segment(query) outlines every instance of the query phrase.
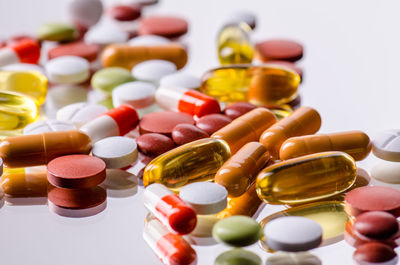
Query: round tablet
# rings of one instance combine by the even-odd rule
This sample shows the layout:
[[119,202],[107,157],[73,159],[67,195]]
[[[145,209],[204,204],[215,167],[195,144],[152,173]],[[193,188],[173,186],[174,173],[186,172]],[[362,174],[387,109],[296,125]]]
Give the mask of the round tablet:
[[160,86],[168,87],[172,87],[191,89],[198,89],[201,85],[201,79],[195,76],[179,72],[175,72],[177,73],[170,74],[163,77],[160,81]]
[[76,127],[80,127],[84,124],[94,119],[99,116],[108,111],[108,109],[103,105],[80,102],[81,103],[76,103],[68,105],[62,108],[57,111],[57,119],[61,121],[65,121],[73,123]]
[[366,186],[364,187],[356,188],[347,193],[345,197],[345,209],[347,213],[352,216],[356,216],[364,212],[369,211],[385,211],[390,213],[397,217],[400,216],[400,191],[393,188],[388,187],[376,186]]
[[261,265],[262,261],[260,257],[254,253],[243,249],[239,248],[235,249],[224,252],[218,256],[215,260],[214,265],[238,265],[242,264],[249,265]]
[[35,64],[25,63],[18,63],[14,64],[9,64],[0,68],[1,70],[10,71],[24,71],[22,72],[29,71],[35,71],[45,74],[45,70],[40,66]]
[[150,133],[158,133],[170,136],[174,127],[179,124],[194,124],[193,118],[189,114],[177,112],[167,111],[162,112],[157,112],[151,113],[144,115],[139,124],[139,130],[141,134]]
[[43,121],[38,121],[30,124],[26,126],[23,130],[23,135],[41,134],[45,132],[51,132],[62,131],[73,130],[77,128],[72,124],[72,123],[64,121],[52,120],[41,120]]
[[391,237],[399,231],[399,225],[396,218],[391,214],[386,212],[378,211],[372,211],[370,212],[366,212],[359,215],[355,220],[353,225],[353,229],[358,233],[366,237],[373,239],[387,239]]
[[92,44],[87,44],[83,42],[76,42],[72,43],[62,44],[53,48],[48,51],[48,59],[50,60],[57,57],[66,56],[75,56],[83,58],[91,62],[95,60],[98,56],[100,50],[98,45]]
[[155,35],[144,35],[142,36],[138,36],[133,38],[128,41],[128,44],[131,46],[154,46],[167,45],[171,43],[172,42],[168,39],[161,36]]
[[255,14],[249,12],[243,11],[238,11],[236,12],[231,14],[227,17],[225,25],[226,24],[239,24],[244,22],[245,23],[252,29],[254,29],[256,26],[256,19],[257,21]]
[[255,47],[259,57],[263,61],[280,60],[294,62],[302,58],[303,54],[303,46],[295,41],[280,39],[275,39],[273,40],[269,40],[257,43]]
[[141,9],[139,5],[113,5],[107,12],[107,14],[114,19],[120,21],[133,21],[137,19],[141,16]]
[[152,82],[154,83],[158,83],[160,79],[164,76],[175,72],[177,69],[175,64],[169,61],[163,60],[148,60],[133,66],[132,71],[131,70],[133,77],[139,80]]
[[115,26],[105,25],[106,24],[101,24],[93,27],[85,34],[84,39],[85,43],[96,44],[103,46],[116,43],[125,43],[129,38],[129,34],[119,29]]
[[181,36],[185,34],[188,30],[188,25],[187,21],[183,19],[178,17],[168,16],[150,16],[144,18],[140,20],[139,31],[138,30],[139,35],[157,35],[162,36],[168,38],[176,38]]
[[49,183],[57,187],[72,189],[80,189],[93,187],[103,182],[106,176],[106,164],[99,158],[87,155],[69,155],[56,158],[50,161],[47,166],[47,176]]
[[172,138],[177,145],[182,145],[200,139],[209,137],[209,135],[203,130],[193,125],[189,124],[177,124],[179,125],[175,126],[172,132]]
[[373,154],[379,158],[390,161],[396,162],[400,162],[400,129],[391,129],[393,130],[388,130],[380,132],[373,138]]
[[92,150],[92,155],[101,159],[105,162],[107,168],[122,168],[128,166],[137,160],[138,156],[137,147],[135,140],[131,138],[120,136],[114,136],[105,138],[94,143]]
[[70,14],[74,22],[88,28],[97,23],[100,19],[103,13],[103,5],[101,0],[73,0],[70,5]]
[[258,241],[262,236],[262,231],[261,227],[255,220],[251,218],[246,216],[234,216],[228,217],[217,222],[213,227],[212,234],[215,240],[235,247],[242,247],[250,245]]
[[210,135],[217,131],[223,127],[231,123],[232,119],[225,115],[221,114],[211,114],[203,116],[195,123],[197,127],[203,130]]
[[277,252],[268,257],[268,258],[266,262],[266,265],[321,265],[322,263],[320,259],[316,256],[308,252],[288,253],[290,252]]
[[224,114],[233,120],[250,111],[256,108],[256,106],[250,103],[246,102],[236,102],[238,103],[233,103],[228,105],[224,110]]
[[270,249],[293,252],[304,251],[318,247],[322,241],[322,228],[318,223],[308,218],[295,216],[289,216],[273,219],[264,226],[264,232],[265,242]]
[[46,113],[48,118],[56,118],[56,111],[63,107],[74,103],[81,102],[85,102],[88,97],[88,90],[86,87],[79,85],[57,85],[50,88],[47,94],[45,107]]
[[393,184],[400,184],[400,162],[380,161],[379,163],[373,166],[371,172],[371,176],[376,179],[383,182]]
[[125,83],[116,87],[115,88],[112,93],[113,106],[117,107],[124,104],[128,104],[137,109],[145,108],[155,103],[154,95],[157,87],[153,84],[148,82],[143,82],[137,81],[135,82],[131,82]]
[[131,72],[123,68],[119,67],[107,67],[109,68],[104,68],[98,71],[92,76],[91,80],[91,84],[93,88],[109,95],[111,95],[114,88],[122,84],[129,82],[134,81],[134,79],[131,74]]
[[53,59],[49,61],[45,64],[45,68],[49,81],[53,83],[68,84],[74,84],[81,83],[85,81],[89,78],[90,73],[89,68],[89,64],[87,60],[80,57],[74,56],[62,56]]
[[95,186],[95,187],[83,189],[70,189],[55,187],[50,187],[48,191],[48,200],[54,204],[60,207],[75,209],[84,209],[94,207],[100,204],[106,200],[106,192],[103,187]]
[[353,255],[353,259],[356,264],[363,265],[377,264],[388,265],[393,265],[397,264],[398,258],[396,252],[390,247],[382,243],[375,242],[369,243],[364,244],[357,248]]
[[37,32],[37,36],[39,40],[58,41],[60,42],[65,41],[70,41],[75,40],[78,36],[78,32],[76,27],[72,25],[64,23],[48,23],[40,26]]
[[171,138],[162,134],[154,133],[147,133],[139,136],[136,140],[138,147],[142,153],[148,156],[154,157],[162,154],[174,148],[175,148],[174,142],[173,142]]
[[222,186],[218,184],[209,182],[196,182],[184,186],[180,191],[179,196],[182,200],[189,204],[196,210],[197,214],[214,214],[219,212],[225,209],[227,205],[227,197],[228,193],[226,189]]

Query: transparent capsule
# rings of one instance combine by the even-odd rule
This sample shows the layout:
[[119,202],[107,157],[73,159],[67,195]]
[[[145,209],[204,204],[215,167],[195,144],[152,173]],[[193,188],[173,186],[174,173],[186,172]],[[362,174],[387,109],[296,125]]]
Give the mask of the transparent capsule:
[[231,155],[229,147],[225,141],[217,139],[205,138],[181,146],[159,156],[150,162],[146,167],[143,176],[143,182],[145,187],[153,183],[160,183],[173,190],[177,190],[184,185],[194,182],[212,180],[218,170]]
[[[346,223],[349,219],[344,209],[344,203],[336,201],[325,201],[323,202],[316,202],[294,207],[275,213],[264,218],[260,223],[263,228],[270,221],[276,218],[287,216],[299,216],[308,218],[313,220],[317,222],[322,227],[323,233],[322,238],[323,242],[322,245],[326,245],[330,244],[335,243],[343,239],[344,231]],[[262,248],[271,253],[271,251],[268,247],[264,242],[264,240],[260,240],[260,244]]]
[[353,158],[345,153],[341,152],[325,152],[305,156],[280,162],[266,168],[258,174],[256,182],[258,196],[263,200],[271,204],[294,204],[310,202],[336,195],[346,190],[354,184],[357,175],[355,162]]
[[254,47],[250,39],[249,33],[251,32],[251,28],[245,23],[240,23],[238,24],[230,24],[223,27],[219,33],[217,42],[218,50],[218,56],[219,60],[222,65],[227,64],[238,64],[251,63],[254,55]]
[[42,105],[45,100],[47,92],[47,79],[42,73],[34,71],[0,71],[0,90],[3,90],[17,92],[31,97],[36,100],[37,104]]
[[21,94],[13,92],[7,91],[0,91],[0,130],[15,130],[24,128],[28,124],[33,122],[38,116],[38,108],[35,102],[30,98]]
[[257,66],[244,64],[246,65],[232,65],[211,69],[202,76],[202,85],[200,89],[203,92],[218,99],[223,102],[231,102],[248,101],[253,104],[258,106],[273,105],[279,105],[287,103],[296,98],[297,94],[297,89],[300,82],[300,78],[298,74],[291,70],[282,66],[271,64],[266,64]]

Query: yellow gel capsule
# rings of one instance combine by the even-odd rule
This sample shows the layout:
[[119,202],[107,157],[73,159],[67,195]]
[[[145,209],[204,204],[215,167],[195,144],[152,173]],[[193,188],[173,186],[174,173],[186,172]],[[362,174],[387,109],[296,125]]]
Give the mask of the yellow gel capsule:
[[145,187],[153,183],[160,183],[173,190],[178,191],[180,187],[193,182],[212,180],[218,170],[231,155],[228,144],[222,140],[209,138],[205,138],[185,144],[159,156],[150,162],[146,167],[143,174],[143,182]]
[[223,102],[230,102],[248,101],[253,104],[258,106],[273,105],[281,105],[289,102],[297,97],[297,89],[300,82],[300,78],[298,74],[287,68],[272,64],[265,64],[260,66],[246,65],[235,65],[225,66],[213,69],[205,73],[202,78],[202,85],[199,89],[203,92],[218,99]]
[[251,28],[245,23],[241,23],[237,25],[232,24],[224,26],[220,32],[219,32],[217,44],[218,46],[218,54],[219,60],[222,65],[227,64],[244,64],[251,63],[254,55],[254,48],[252,44],[249,36],[249,32],[251,32]]
[[285,104],[283,105],[268,105],[264,107],[266,107],[273,113],[278,121],[290,115],[293,111],[293,110],[289,105]]
[[[294,207],[275,213],[264,218],[260,223],[263,228],[267,223],[276,218],[287,216],[299,216],[308,218],[313,220],[320,224],[323,232],[322,239],[323,240],[322,245],[327,245],[335,243],[343,239],[344,232],[345,226],[349,218],[344,209],[344,203],[335,201],[325,201],[323,202],[317,202]],[[272,252],[264,242],[264,240],[260,240],[261,247],[268,252]]]
[[318,200],[339,194],[352,186],[356,179],[356,166],[353,158],[345,153],[341,152],[324,152],[287,160],[270,166],[264,169],[258,174],[256,182],[256,188],[258,196],[263,200],[271,204],[292,204],[305,203]]
[[0,91],[0,131],[5,130],[15,130],[23,128],[28,124],[34,121],[38,116],[38,108],[34,100],[28,97],[18,93],[6,91]]
[[44,75],[39,72],[33,71],[26,71],[28,72],[20,71],[0,71],[0,89],[4,90],[17,92],[31,97],[36,100],[38,105],[43,104],[45,100],[47,92],[47,79]]

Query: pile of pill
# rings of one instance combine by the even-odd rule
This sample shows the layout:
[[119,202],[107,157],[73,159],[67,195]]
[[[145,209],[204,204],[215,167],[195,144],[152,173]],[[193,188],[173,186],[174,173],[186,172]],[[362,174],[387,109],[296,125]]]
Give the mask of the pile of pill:
[[[158,1],[137,1],[131,4],[115,4],[106,8],[100,0],[73,0],[70,5],[71,23],[52,22],[39,26],[36,36],[16,35],[0,43],[0,173],[0,196],[9,205],[47,204],[50,211],[65,218],[89,217],[106,211],[107,197],[123,198],[135,195],[138,189],[148,214],[144,222],[143,239],[164,265],[194,265],[199,261],[195,246],[222,244],[233,247],[216,257],[214,265],[262,265],[262,258],[245,248],[256,243],[266,252],[267,265],[292,264],[320,265],[322,260],[308,250],[345,240],[356,249],[353,256],[354,263],[362,265],[396,264],[398,260],[395,249],[399,244],[400,191],[390,186],[400,183],[400,130],[383,131],[371,141],[367,134],[358,130],[317,135],[323,119],[315,108],[301,105],[299,91],[304,71],[295,63],[303,57],[303,45],[288,39],[267,39],[254,44],[251,36],[257,25],[255,15],[245,12],[234,13],[226,19],[217,36],[216,49],[220,65],[197,76],[182,71],[191,57],[181,37],[188,32],[189,24],[183,17],[172,15],[144,15],[144,10]],[[383,160],[372,169],[371,175],[379,185],[370,186],[368,173],[355,165],[370,154],[371,149],[375,156]],[[288,208],[256,220],[260,209],[267,204],[284,205]]]

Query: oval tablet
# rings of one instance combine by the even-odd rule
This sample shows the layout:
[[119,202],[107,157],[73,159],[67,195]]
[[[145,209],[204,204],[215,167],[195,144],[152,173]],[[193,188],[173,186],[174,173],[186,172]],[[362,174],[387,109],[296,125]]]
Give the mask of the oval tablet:
[[240,248],[235,249],[224,252],[218,256],[215,260],[214,265],[239,265],[243,264],[248,265],[259,265],[263,264],[261,258],[254,253]]
[[147,133],[139,136],[136,140],[138,147],[143,154],[153,157],[160,155],[174,148],[175,148],[174,142],[169,137],[162,134],[154,133]]
[[366,212],[357,216],[355,220],[353,225],[353,229],[358,233],[366,237],[374,239],[387,239],[391,237],[397,233],[399,229],[399,225],[397,219],[391,214],[386,212],[378,211],[373,211],[369,212]]
[[117,107],[124,104],[128,104],[137,109],[145,108],[151,105],[155,102],[154,96],[156,89],[155,85],[151,83],[147,82],[136,81],[132,82],[125,83],[114,88],[112,94],[113,106]]
[[364,244],[357,248],[353,255],[353,259],[356,264],[363,265],[368,265],[372,264],[381,265],[393,265],[397,264],[398,258],[396,252],[390,247],[382,243],[375,242],[371,243]]
[[113,5],[107,12],[108,15],[114,19],[120,21],[133,21],[137,19],[141,16],[141,9],[139,5]]
[[260,225],[253,219],[249,217],[245,216],[232,216],[221,220],[214,225],[212,232],[213,236],[216,241],[230,245],[230,246],[239,247],[247,246],[253,244],[259,240],[262,236],[262,230]]
[[99,158],[87,155],[68,155],[56,158],[50,161],[47,166],[47,177],[49,182],[53,185],[57,187],[71,189],[80,189],[93,187],[103,182],[106,176],[106,164]]
[[231,123],[232,119],[225,115],[221,114],[210,114],[208,115],[202,116],[196,123],[197,127],[203,130],[210,135],[222,128]]
[[375,156],[382,159],[395,162],[400,162],[400,129],[391,129],[393,130],[388,130],[380,132],[373,138],[373,148],[372,150]]
[[188,25],[187,21],[183,19],[178,17],[168,16],[149,16],[140,20],[138,35],[147,35],[149,34],[162,36],[168,38],[176,38],[181,36],[185,34],[188,30]]
[[151,113],[144,115],[139,123],[139,130],[141,134],[150,133],[158,133],[170,136],[174,127],[179,124],[194,124],[193,118],[188,114],[176,112],[168,111],[163,112],[157,112]]
[[53,48],[48,51],[48,59],[50,60],[57,57],[66,56],[74,56],[81,57],[89,61],[90,62],[95,61],[100,51],[99,46],[98,46],[94,44],[87,44],[83,42],[74,42],[72,43],[62,44]]
[[218,184],[209,182],[196,182],[184,186],[180,191],[179,196],[182,200],[191,205],[195,210],[197,214],[205,215],[208,214],[215,214],[221,211],[226,208],[227,202],[227,190],[222,186]]
[[371,176],[376,179],[383,182],[393,184],[400,184],[400,162],[380,161],[380,162],[372,167],[371,172]]
[[120,136],[114,136],[105,138],[94,143],[92,150],[92,155],[99,158],[105,162],[107,168],[122,168],[128,166],[137,160],[138,156],[137,147],[135,140],[131,138]]
[[289,61],[294,62],[301,59],[303,56],[303,46],[295,41],[280,39],[276,39],[272,40],[269,40],[257,43],[255,47],[257,52],[258,58],[264,62],[274,60],[278,60]]
[[64,23],[48,23],[40,26],[37,32],[37,36],[39,40],[58,41],[60,42],[65,41],[70,41],[75,40],[78,36],[78,32],[76,28],[72,25]]
[[169,44],[171,41],[169,39],[156,35],[142,35],[144,36],[139,36],[135,37],[128,41],[128,44],[131,46],[156,46],[160,45]]
[[266,265],[321,265],[322,263],[320,259],[316,256],[308,252],[291,253],[289,252],[277,252],[267,258]]
[[172,131],[172,138],[174,142],[178,145],[182,145],[193,141],[209,137],[209,135],[203,130],[193,125],[189,124],[177,124]]
[[154,83],[158,83],[162,77],[174,73],[177,69],[176,65],[169,61],[155,59],[157,60],[149,60],[142,62],[138,64],[133,67],[131,72],[133,77],[139,80],[152,82]]
[[224,114],[232,119],[235,119],[252,110],[256,108],[256,106],[250,103],[246,102],[236,102],[238,103],[233,103],[228,105],[224,110]]
[[40,134],[46,132],[65,131],[72,130],[76,129],[74,125],[72,123],[64,121],[52,120],[41,120],[43,121],[38,121],[30,124],[25,127],[23,131],[24,136],[25,135],[34,134]]
[[107,67],[98,71],[92,76],[91,81],[91,85],[94,89],[110,95],[115,87],[128,82],[134,81],[134,79],[129,71],[123,68],[119,67]]
[[76,103],[68,105],[62,108],[57,111],[57,119],[61,121],[65,121],[73,123],[78,128],[90,121],[107,112],[108,110],[106,107],[98,104],[93,104],[81,102],[80,103]]
[[45,67],[47,75],[49,81],[53,83],[68,84],[74,84],[81,83],[85,81],[89,78],[90,71],[89,70],[89,64],[87,60],[83,58],[75,56],[62,56],[51,60],[46,63]]
[[121,43],[125,43],[129,38],[129,34],[126,32],[120,30],[115,26],[111,26],[107,24],[99,24],[89,29],[90,30],[85,34],[84,39],[85,43],[94,44],[95,44],[99,45],[103,47],[110,44]]
[[165,76],[161,78],[160,82],[160,86],[163,87],[174,88],[174,87],[178,88],[193,89],[198,89],[201,85],[201,79],[195,76],[194,76],[180,72],[176,72]]
[[305,251],[318,247],[322,241],[322,228],[318,223],[308,218],[295,216],[288,216],[286,217],[276,218],[265,225],[264,230],[265,243],[272,249],[292,252]]
[[352,190],[346,194],[345,201],[346,206],[345,207],[347,213],[352,216],[357,216],[362,213],[368,211],[385,211],[390,213],[397,217],[400,216],[400,191],[392,188],[379,186],[366,186]]

